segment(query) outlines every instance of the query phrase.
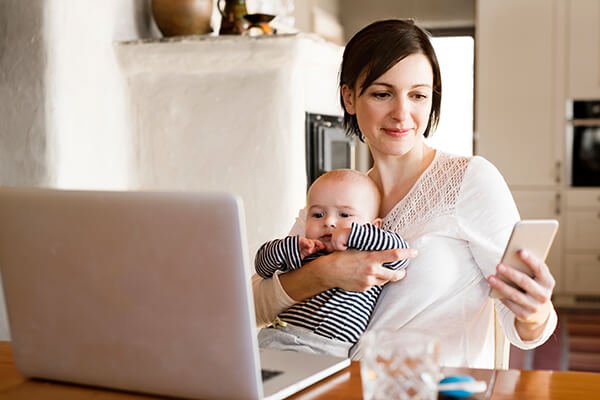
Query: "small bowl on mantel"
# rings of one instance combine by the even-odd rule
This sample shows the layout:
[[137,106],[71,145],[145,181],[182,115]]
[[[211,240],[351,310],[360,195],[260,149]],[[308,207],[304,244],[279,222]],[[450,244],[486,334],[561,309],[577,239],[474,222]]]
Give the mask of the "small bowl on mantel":
[[253,14],[248,14],[244,15],[244,19],[246,19],[250,24],[247,29],[248,33],[252,36],[261,35],[273,35],[275,32],[273,28],[268,24],[276,17],[275,15],[260,13],[255,13]]

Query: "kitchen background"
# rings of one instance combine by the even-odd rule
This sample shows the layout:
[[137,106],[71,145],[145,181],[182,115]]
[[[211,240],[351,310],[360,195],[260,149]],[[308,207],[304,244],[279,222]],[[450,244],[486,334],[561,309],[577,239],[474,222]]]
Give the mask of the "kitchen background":
[[[232,190],[244,198],[251,251],[268,238],[286,233],[303,202],[306,183],[305,112],[340,116],[336,88],[337,72],[344,40],[375,18],[412,17],[437,35],[474,37],[475,60],[458,69],[471,75],[470,83],[462,80],[457,90],[466,93],[467,108],[442,114],[442,121],[458,113],[457,125],[436,132],[440,145],[453,151],[480,154],[494,162],[509,183],[524,218],[557,218],[562,225],[548,261],[557,280],[556,303],[572,307],[600,307],[600,187],[572,187],[573,128],[571,100],[600,100],[600,0],[372,0],[287,0],[287,29],[303,33],[266,38],[202,36],[164,40],[153,22],[149,0],[0,0],[0,185],[95,189]],[[369,163],[364,147],[357,146],[356,167],[364,169]],[[0,303],[0,338],[8,338],[4,307]],[[247,1],[249,10],[274,2]],[[213,9],[213,28],[218,29],[220,15]],[[450,89],[452,79],[443,82]]]

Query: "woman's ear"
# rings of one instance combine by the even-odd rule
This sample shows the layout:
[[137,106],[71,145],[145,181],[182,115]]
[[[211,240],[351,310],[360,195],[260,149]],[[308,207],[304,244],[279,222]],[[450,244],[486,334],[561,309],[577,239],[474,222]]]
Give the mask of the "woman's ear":
[[382,218],[376,218],[376,219],[372,221],[372,225],[374,225],[379,228],[383,227],[382,226]]
[[344,84],[341,89],[341,92],[345,108],[347,113],[351,115],[355,115],[354,100],[354,91],[347,86],[349,85]]

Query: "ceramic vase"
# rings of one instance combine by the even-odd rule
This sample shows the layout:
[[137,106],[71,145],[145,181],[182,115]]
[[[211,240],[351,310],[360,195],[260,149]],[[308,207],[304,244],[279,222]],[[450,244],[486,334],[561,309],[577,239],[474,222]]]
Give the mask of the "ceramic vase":
[[152,0],[151,5],[153,17],[162,34],[166,37],[189,35],[207,34],[212,31],[210,24],[212,9],[212,0]]

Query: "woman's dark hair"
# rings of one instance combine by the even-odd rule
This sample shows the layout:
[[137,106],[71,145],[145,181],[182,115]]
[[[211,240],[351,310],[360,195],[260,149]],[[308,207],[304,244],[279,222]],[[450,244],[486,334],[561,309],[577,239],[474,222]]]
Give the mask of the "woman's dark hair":
[[359,89],[359,97],[379,77],[407,56],[420,53],[427,57],[433,70],[433,84],[432,107],[427,126],[423,136],[428,137],[439,121],[442,87],[440,70],[437,58],[427,32],[415,24],[413,20],[403,20],[393,19],[374,22],[367,26],[353,36],[346,46],[343,55],[340,74],[340,99],[344,114],[344,126],[348,135],[357,135],[362,142],[364,137],[358,125],[356,115],[350,115],[345,108],[341,89],[344,84],[353,90],[361,74],[365,73],[365,78]]

